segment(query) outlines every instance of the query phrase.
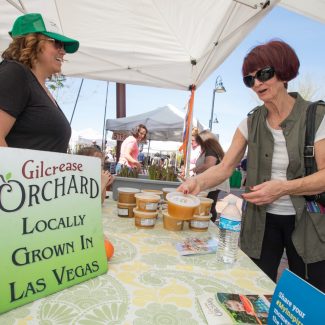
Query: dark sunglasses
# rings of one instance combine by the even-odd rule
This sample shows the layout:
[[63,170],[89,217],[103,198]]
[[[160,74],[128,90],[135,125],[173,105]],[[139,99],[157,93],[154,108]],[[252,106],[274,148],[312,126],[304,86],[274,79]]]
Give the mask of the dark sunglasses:
[[64,49],[64,43],[61,41],[54,39],[50,38],[45,40],[48,41],[53,42],[55,48],[58,49]]
[[261,69],[256,72],[255,76],[249,75],[243,77],[243,81],[246,86],[250,88],[254,86],[255,80],[256,79],[260,81],[261,82],[265,82],[269,80],[274,77],[275,73],[275,71],[273,67],[266,67],[262,69]]

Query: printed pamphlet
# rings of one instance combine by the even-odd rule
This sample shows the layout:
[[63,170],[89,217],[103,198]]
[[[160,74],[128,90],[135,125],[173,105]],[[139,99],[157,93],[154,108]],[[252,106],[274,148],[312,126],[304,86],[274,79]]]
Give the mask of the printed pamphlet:
[[188,237],[190,238],[186,238],[183,242],[180,242],[176,244],[176,248],[180,254],[180,255],[185,256],[185,255],[204,254],[215,253],[217,249],[218,243],[218,239],[213,237],[198,238],[196,237]]
[[272,297],[272,295],[243,294],[223,293],[218,293],[214,294],[206,294],[198,297],[198,300],[208,324],[211,325],[221,325],[244,324],[257,324],[262,325],[267,324],[267,320]]

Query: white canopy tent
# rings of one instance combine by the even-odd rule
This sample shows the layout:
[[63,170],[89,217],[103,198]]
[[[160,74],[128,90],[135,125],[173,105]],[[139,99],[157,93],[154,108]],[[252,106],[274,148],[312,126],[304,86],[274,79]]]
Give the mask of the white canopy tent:
[[[127,134],[140,123],[144,124],[148,128],[149,134],[148,140],[167,141],[176,141],[181,142],[182,140],[184,125],[184,121],[186,113],[171,105],[157,108],[151,111],[144,113],[123,118],[113,119],[108,119],[106,122],[106,130]],[[199,122],[196,118],[193,118],[193,126],[198,127],[200,131],[207,128]]]
[[47,0],[0,0],[1,27],[0,32],[0,51],[6,48],[10,41],[8,33],[15,19],[20,15],[26,13],[39,12],[58,26],[64,34],[80,41],[80,50],[64,64],[63,73],[68,76],[158,87],[188,90],[193,85],[198,88],[215,69],[219,66],[241,41],[273,7],[279,4],[288,9],[321,21],[325,23],[325,0],[166,0]]
[[256,24],[278,3],[289,9],[309,16],[324,22],[325,0],[273,0],[269,1],[255,0],[138,0],[107,0],[1,0],[1,8],[0,51],[6,48],[10,40],[8,33],[15,19],[23,13],[39,12],[59,26],[63,33],[80,41],[80,50],[64,64],[64,75],[101,80],[186,90],[191,85],[200,86],[204,81],[225,59]]

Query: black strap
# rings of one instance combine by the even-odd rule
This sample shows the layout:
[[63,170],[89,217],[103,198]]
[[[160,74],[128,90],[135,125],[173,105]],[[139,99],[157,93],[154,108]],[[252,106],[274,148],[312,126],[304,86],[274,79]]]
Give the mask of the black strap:
[[305,175],[307,176],[312,174],[316,172],[317,171],[317,167],[315,159],[314,141],[315,137],[315,121],[316,115],[317,105],[321,104],[325,104],[324,103],[323,101],[318,101],[310,104],[307,109],[306,114],[306,125],[305,140],[304,155],[305,171]]

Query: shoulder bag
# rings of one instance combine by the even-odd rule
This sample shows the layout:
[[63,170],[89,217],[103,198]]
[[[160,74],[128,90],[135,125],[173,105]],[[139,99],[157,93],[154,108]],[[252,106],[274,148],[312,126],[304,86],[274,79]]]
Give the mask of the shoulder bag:
[[[305,176],[307,176],[317,172],[317,165],[315,159],[314,140],[316,131],[315,128],[315,119],[316,115],[317,105],[325,105],[324,101],[318,101],[310,104],[306,112],[306,126],[305,141],[304,154],[305,172]],[[325,192],[323,192],[318,194],[305,196],[306,201],[314,201],[321,204],[321,205],[325,206]]]

